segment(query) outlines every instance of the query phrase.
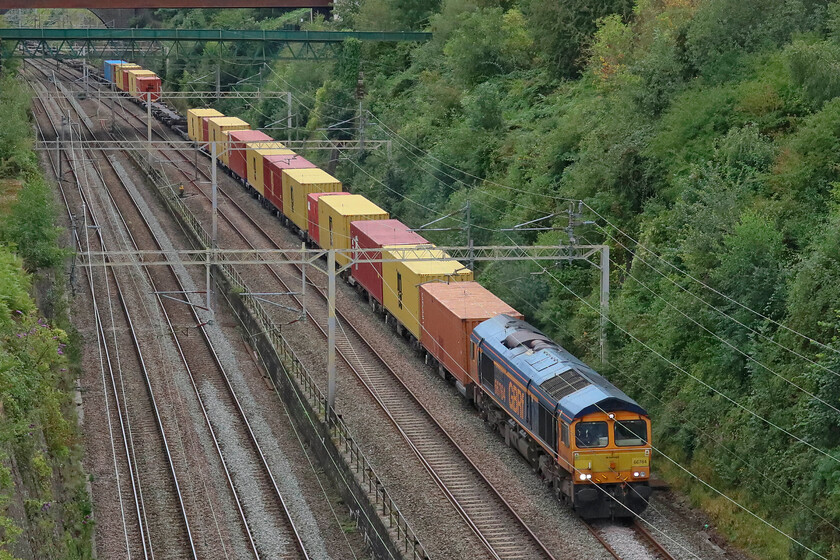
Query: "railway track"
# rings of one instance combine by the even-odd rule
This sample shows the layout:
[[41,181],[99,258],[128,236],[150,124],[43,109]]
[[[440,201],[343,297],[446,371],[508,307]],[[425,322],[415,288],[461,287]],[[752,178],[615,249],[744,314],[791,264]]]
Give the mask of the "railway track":
[[[262,450],[236,394],[215,345],[214,339],[222,334],[210,330],[194,306],[162,299],[159,294],[167,292],[185,294],[194,293],[186,271],[169,267],[166,273],[143,271],[155,293],[180,360],[186,370],[221,463],[246,534],[250,550],[256,558],[309,558]],[[125,170],[113,159],[105,156],[117,181],[110,183],[122,185],[123,211],[119,210],[114,191],[106,188],[118,219],[128,231],[127,223],[145,225],[138,236],[138,227],[132,227],[131,244],[134,249],[170,250],[174,248],[155,231],[160,229],[151,224],[151,211],[143,207],[136,192],[127,182]],[[200,342],[185,336],[173,325],[183,323],[185,312],[191,316],[191,320],[202,334]],[[79,106],[71,101],[82,123],[89,122]],[[206,401],[208,394],[214,402],[212,413]],[[94,131],[88,126],[88,133],[94,137]],[[123,216],[124,211],[130,211],[130,217]],[[226,433],[219,435],[220,429]]]
[[[550,552],[426,408],[390,367],[388,363],[365,339],[353,323],[337,309],[337,317],[347,328],[337,333],[337,350],[341,358],[354,373],[388,417],[403,439],[407,442],[431,477],[493,558],[522,558],[553,557]],[[235,233],[244,248],[280,248],[274,240],[224,188],[219,187],[219,194],[225,201],[225,207],[232,209],[256,232],[261,243],[257,247],[252,236],[242,231],[227,210],[220,211],[219,215]],[[183,162],[191,161],[192,155],[179,150],[159,150],[161,155],[209,201],[209,194],[194,180],[196,171],[192,166],[184,167]],[[314,307],[307,301],[307,314],[326,338],[326,295],[323,289],[310,283],[319,295],[321,305]],[[657,558],[672,558],[650,533],[640,526],[632,529]],[[118,115],[142,137],[146,131],[143,117],[130,111]],[[292,288],[273,267],[266,266],[274,281],[291,293]],[[590,531],[615,558],[626,558],[613,548],[590,527]],[[206,181],[211,177],[200,168],[198,172]],[[163,140],[166,136],[153,128],[153,133]]]
[[[446,431],[395,373],[388,364],[364,338],[348,318],[337,311],[338,318],[347,327],[337,335],[337,351],[388,417],[403,439],[415,453],[424,468],[491,556],[495,558],[554,558],[550,552]],[[226,206],[233,207],[271,248],[279,248],[268,233],[231,197],[220,187],[219,192],[226,200]],[[317,309],[308,304],[306,313],[323,335],[327,335],[322,325],[326,323],[326,295],[321,288],[313,285],[322,299]],[[180,162],[189,160],[188,155],[176,150],[159,150],[160,154],[181,173],[185,181],[191,181],[192,169],[186,169]],[[220,215],[247,248],[258,248],[223,209]],[[288,291],[292,291],[286,280],[272,267],[266,267],[275,281]],[[120,115],[141,134],[142,117],[137,116],[134,125],[126,116]],[[209,200],[209,195],[196,184],[198,191]],[[169,151],[177,153],[175,157],[169,156]],[[202,169],[200,174],[209,179]],[[301,300],[293,295],[300,305]]]
[[585,523],[590,532],[616,560],[676,560],[637,518],[630,522],[614,522],[608,521]]
[[[110,422],[119,427],[120,446],[124,452],[119,463],[115,455],[115,467],[123,470],[130,485],[134,512],[127,512],[121,507],[126,554],[147,558],[154,556],[155,551],[166,547],[173,558],[196,558],[195,544],[189,527],[184,500],[174,467],[172,453],[162,424],[157,401],[151,384],[149,371],[135,326],[136,322],[127,302],[129,298],[114,270],[105,269],[98,283],[93,274],[88,274],[88,287],[95,306],[96,327],[102,358],[103,376],[111,384],[105,396],[109,403]],[[64,157],[77,188],[75,192],[59,183],[61,197],[68,215],[72,217],[74,202],[84,203],[83,235],[75,235],[77,249],[107,249],[98,215],[85,192],[73,157],[68,153],[58,153],[57,158]],[[109,298],[112,285],[123,318],[115,317],[112,307],[100,310],[98,293],[105,292],[106,302]],[[59,131],[55,111],[41,100],[41,111],[56,135]],[[126,393],[134,395],[147,394],[147,399],[136,399],[129,403],[125,398]],[[139,452],[156,447],[163,448],[163,453]],[[54,172],[59,176],[59,165],[51,158]],[[129,533],[128,525],[136,526],[136,532]],[[135,361],[132,356],[128,349],[133,349]],[[141,375],[130,375],[133,370]],[[125,349],[120,356],[119,347]]]

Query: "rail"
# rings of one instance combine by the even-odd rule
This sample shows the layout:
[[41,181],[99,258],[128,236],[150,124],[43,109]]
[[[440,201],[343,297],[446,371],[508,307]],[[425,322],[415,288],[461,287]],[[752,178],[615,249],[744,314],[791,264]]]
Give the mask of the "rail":
[[[349,428],[327,404],[327,398],[318,387],[313,378],[284,337],[280,330],[256,298],[245,296],[239,296],[260,328],[261,332],[281,359],[284,366],[284,372],[297,386],[318,415],[320,421],[325,423],[337,446],[344,451],[351,468],[368,488],[369,494],[374,497],[374,505],[381,508],[381,515],[387,522],[387,528],[395,532],[397,544],[401,546],[402,552],[417,560],[427,559],[425,550],[408,522],[352,436]],[[211,236],[168,183],[164,170],[149,165],[147,161],[137,158],[168,208],[190,231],[198,243],[206,249],[212,247]],[[233,266],[224,262],[212,264],[213,268],[220,271],[233,287],[233,292],[247,293],[246,283]]]

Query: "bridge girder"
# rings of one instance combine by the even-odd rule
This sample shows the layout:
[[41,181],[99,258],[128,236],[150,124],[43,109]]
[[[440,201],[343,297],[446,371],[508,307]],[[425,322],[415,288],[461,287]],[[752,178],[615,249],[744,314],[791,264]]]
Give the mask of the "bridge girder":
[[332,0],[4,0],[3,8],[73,8],[96,9],[175,8],[314,8],[323,9],[331,7]]
[[404,41],[425,41],[431,38],[431,33],[411,32],[364,32],[232,30],[126,29],[36,29],[0,28],[0,57],[51,58],[61,59],[74,58],[110,58],[134,60],[188,56],[197,44],[212,42],[220,46],[219,55],[227,61],[238,57],[228,52],[235,43],[248,43],[259,47],[256,55],[250,54],[247,60],[288,59],[311,59],[332,58],[338,51],[338,44],[350,38],[366,41],[397,42]]

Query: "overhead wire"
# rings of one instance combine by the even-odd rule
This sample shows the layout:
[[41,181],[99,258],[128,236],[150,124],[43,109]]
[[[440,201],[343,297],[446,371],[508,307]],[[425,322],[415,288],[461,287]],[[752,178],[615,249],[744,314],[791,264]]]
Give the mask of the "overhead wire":
[[[747,360],[753,363],[817,401],[840,414],[840,409],[793,381],[766,365],[749,354],[745,352],[678,308],[655,291],[643,281],[639,279],[630,272],[626,270],[625,275],[634,281],[640,286],[644,288],[656,298],[664,303],[667,307],[672,309],[689,321],[711,335],[729,348],[742,356]],[[620,264],[610,257],[610,262],[617,266]]]
[[[776,429],[781,431],[793,439],[801,443],[802,443],[816,451],[834,460],[837,460],[832,457],[823,451],[804,440],[791,433],[783,428],[768,420],[762,417],[756,413],[748,409],[733,399],[724,394],[706,383],[695,376],[692,375],[678,365],[672,362],[653,349],[642,341],[607,318],[607,320],[631,338],[662,359],[669,363],[673,367],[674,367],[700,383],[717,394],[721,396],[732,404],[734,405],[755,417],[767,423],[772,426]],[[570,199],[559,197],[550,196],[544,195],[540,193],[534,193],[529,191],[525,191],[520,189],[514,189],[505,185],[484,179],[463,171],[452,166],[435,157],[428,154],[431,158],[448,167],[457,170],[465,175],[470,176],[479,180],[507,189],[529,194],[533,194],[535,195],[553,199],[553,200],[576,201],[578,199]],[[435,211],[427,206],[412,199],[403,195],[397,191],[389,187],[379,180],[368,173],[362,168],[357,164],[351,160],[349,160],[360,170],[389,190],[418,206],[430,211],[435,213]],[[686,469],[681,465],[678,466],[690,474],[705,485],[709,486],[709,488],[719,492],[710,485],[701,479]],[[589,205],[584,202],[584,205],[591,211],[601,218],[614,227],[614,225],[612,224],[602,216],[593,210]],[[568,287],[557,279],[556,277],[543,267],[543,271],[548,273],[553,279],[559,283],[568,290]],[[301,91],[293,86],[271,69],[274,74],[276,75],[289,86],[294,90]],[[375,120],[379,121],[382,126],[388,130],[393,133],[393,131],[382,123],[376,116],[368,112]],[[579,298],[587,305],[594,308],[594,306],[592,306],[583,298],[572,291],[570,292]],[[457,181],[462,182],[461,180],[456,178],[449,175],[449,176]],[[403,139],[406,142],[413,146],[414,148],[420,150],[417,148],[411,144],[407,140]],[[627,237],[635,242],[635,241],[632,237],[628,236],[622,232]],[[495,231],[488,228],[481,228],[489,231]],[[738,503],[727,497],[731,501],[736,504]],[[349,110],[346,108],[342,108],[342,110]],[[795,541],[796,540],[791,537],[787,535],[790,538]],[[480,228],[482,226],[472,226]],[[761,520],[768,524],[770,523],[766,522],[767,521]],[[697,279],[691,278],[695,281]],[[672,462],[674,461],[668,457]],[[641,246],[637,241],[636,243]],[[513,242],[512,238],[510,242]],[[657,258],[662,258],[657,256]],[[742,305],[742,307],[746,307]]]
[[[840,409],[829,403],[805,388],[788,379],[784,376],[760,362],[747,353],[733,345],[712,331],[654,292],[652,292],[664,301],[668,306],[674,309],[687,318],[727,345],[734,350],[738,352],[749,360],[754,362],[774,375],[782,379],[789,384],[795,387],[812,398],[839,413]],[[419,162],[419,165],[424,165],[423,159],[416,157],[415,163]],[[491,208],[479,200],[475,200],[478,204]],[[510,201],[513,205],[522,206],[522,205],[514,201]],[[459,179],[450,175],[451,179],[461,182]],[[505,234],[509,239],[513,242],[509,235]],[[533,208],[527,207],[526,208],[533,210]],[[633,279],[638,281],[634,276]],[[629,275],[633,275],[628,272]]]
[[[756,418],[781,431],[793,439],[811,448],[815,451],[835,461],[840,461],[824,451],[769,420],[761,416],[690,373],[661,354],[627,331],[606,316],[606,319],[610,323],[673,367],[682,372],[712,391],[721,396],[726,400]],[[669,456],[663,453],[666,458],[707,487],[724,497],[728,500],[800,546],[810,551],[811,549],[773,525],[700,478],[685,467],[681,465]],[[577,297],[600,315],[601,311],[593,306],[583,298],[571,290],[544,267],[541,269],[568,291]],[[368,174],[372,178],[376,180],[379,184],[393,191],[383,182]],[[510,236],[506,234],[511,243],[518,246]]]
[[800,353],[796,350],[788,347],[782,344],[776,340],[742,322],[699,296],[686,288],[669,276],[648,262],[644,257],[640,256],[638,251],[633,250],[603,228],[599,228],[606,237],[612,240],[619,246],[631,254],[634,262],[640,261],[649,268],[682,291],[716,312],[757,336],[807,362],[813,366],[836,375],[840,376],[840,373]]
[[[783,329],[803,338],[824,349],[840,354],[840,350],[835,349],[784,325],[754,310],[708,285],[664,259],[619,228],[596,210],[584,200],[548,195],[516,188],[476,176],[464,170],[455,167],[438,158],[429,152],[418,147],[386,125],[381,119],[371,112],[367,111],[368,116],[376,121],[393,136],[399,138],[414,149],[426,156],[462,174],[492,185],[512,191],[538,196],[558,201],[571,202],[582,202],[585,207],[619,233],[663,262],[668,266],[679,272],[700,285],[765,320],[769,321]],[[799,353],[773,341],[780,347],[801,357]],[[745,327],[749,328],[727,314],[725,315]],[[598,226],[605,234],[609,235],[605,228]],[[700,299],[709,305],[707,301]],[[518,206],[522,205],[514,202]]]
[[[766,476],[754,465],[746,460],[743,454],[737,453],[688,418],[683,416],[680,421],[687,424],[693,429],[701,434],[711,443],[726,452],[730,457],[757,474],[764,480],[818,518],[823,522],[832,527],[835,531],[840,532],[839,527],[806,504],[798,497],[782,486],[775,478]],[[650,397],[663,405],[667,405],[666,401],[650,390],[647,386],[633,378],[629,373],[617,364],[609,360],[605,360],[605,364],[616,371]],[[580,339],[552,318],[548,317],[544,319],[572,340],[580,343]],[[528,306],[532,312],[537,312],[538,308],[529,300],[516,292],[510,291],[510,294],[520,302]],[[514,281],[528,278],[526,275],[501,282],[507,284]]]
[[836,354],[840,354],[840,350],[834,348],[813,338],[787,326],[755,310],[700,280],[686,271],[680,268],[641,243],[630,235],[622,230],[584,201],[582,201],[584,206],[591,212],[614,230],[632,242],[638,247],[640,247],[667,266],[708,290],[737,306],[772,324],[825,350]]

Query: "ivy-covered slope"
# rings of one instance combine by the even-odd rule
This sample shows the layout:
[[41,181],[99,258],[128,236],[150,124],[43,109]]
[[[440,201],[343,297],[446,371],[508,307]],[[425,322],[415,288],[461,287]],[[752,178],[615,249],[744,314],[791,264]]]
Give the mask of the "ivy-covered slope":
[[[840,48],[840,3],[814,0],[572,0],[564,2],[469,0],[366,0],[341,10],[335,23],[314,22],[314,28],[391,29],[424,28],[435,32],[428,44],[373,45],[348,42],[335,63],[277,62],[267,66],[222,62],[226,84],[260,72],[264,86],[294,93],[298,135],[339,138],[358,136],[358,92],[365,111],[365,136],[392,140],[392,150],[342,156],[335,173],[355,191],[365,194],[414,227],[470,203],[476,244],[551,243],[566,241],[568,198],[586,201],[582,218],[597,222],[577,229],[577,242],[610,243],[613,260],[609,363],[599,368],[652,412],[659,471],[713,514],[720,527],[761,558],[840,558],[840,319]],[[552,268],[494,263],[480,269],[480,279],[572,350],[598,365],[597,271],[585,264]],[[266,27],[280,23],[272,12],[165,12],[164,23]],[[286,118],[286,107],[275,99],[253,106],[222,105],[261,127]],[[182,85],[213,70],[214,59],[195,57],[169,65],[169,83]],[[555,231],[505,232],[501,229],[554,213]],[[462,243],[463,230],[429,234],[435,242]]]
[[91,558],[92,513],[81,464],[81,449],[73,398],[74,380],[78,375],[80,342],[70,327],[64,290],[63,255],[58,243],[57,215],[51,192],[39,169],[30,114],[31,90],[17,77],[15,66],[0,68],[0,196],[0,559],[25,558]]

